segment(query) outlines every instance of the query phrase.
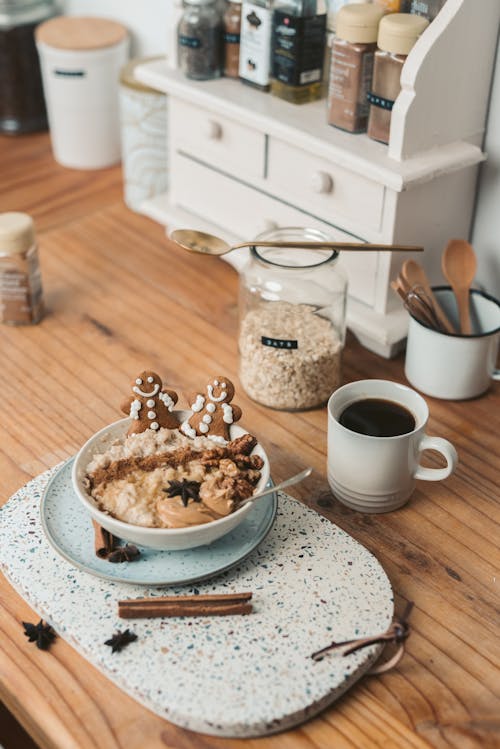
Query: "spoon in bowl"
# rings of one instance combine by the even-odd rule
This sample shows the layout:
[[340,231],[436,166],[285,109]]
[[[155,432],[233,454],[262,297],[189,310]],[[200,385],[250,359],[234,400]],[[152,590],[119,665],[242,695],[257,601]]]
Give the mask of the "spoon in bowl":
[[269,241],[251,240],[232,246],[221,238],[204,232],[188,229],[179,229],[171,232],[169,238],[184,249],[191,252],[207,255],[220,256],[239,248],[255,246],[262,247],[280,247],[294,249],[311,249],[316,250],[321,249],[349,251],[401,251],[418,252],[423,251],[423,247],[415,246],[407,246],[361,243],[353,243],[337,241]]
[[248,498],[241,502],[238,509],[245,505],[253,502],[264,497],[300,482],[309,476],[312,472],[312,467],[308,467],[308,468],[277,485],[268,488],[263,491]]
[[475,276],[477,267],[477,259],[473,248],[466,240],[452,239],[448,243],[444,251],[442,259],[442,270],[445,277],[448,281],[454,292],[458,306],[460,326],[460,333],[467,335],[471,335],[471,324],[469,290]]

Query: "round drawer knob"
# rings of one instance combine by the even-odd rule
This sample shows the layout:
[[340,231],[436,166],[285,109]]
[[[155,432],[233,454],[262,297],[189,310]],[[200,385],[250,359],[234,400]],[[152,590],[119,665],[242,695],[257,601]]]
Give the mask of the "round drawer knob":
[[328,173],[322,171],[318,171],[312,175],[310,184],[313,191],[318,194],[323,194],[330,193],[333,189],[333,181],[331,177]]
[[213,120],[207,120],[205,124],[205,133],[208,138],[212,140],[217,140],[221,139],[223,130],[221,125],[217,121]]

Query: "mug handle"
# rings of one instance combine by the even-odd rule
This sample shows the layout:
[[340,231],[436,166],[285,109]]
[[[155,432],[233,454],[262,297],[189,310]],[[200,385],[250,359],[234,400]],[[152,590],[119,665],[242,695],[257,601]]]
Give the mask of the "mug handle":
[[413,476],[416,479],[427,481],[437,481],[445,479],[453,473],[458,462],[458,455],[453,445],[447,440],[439,437],[429,436],[424,434],[419,444],[418,448],[420,453],[426,450],[434,450],[440,453],[447,461],[447,466],[444,468],[434,469],[418,465]]

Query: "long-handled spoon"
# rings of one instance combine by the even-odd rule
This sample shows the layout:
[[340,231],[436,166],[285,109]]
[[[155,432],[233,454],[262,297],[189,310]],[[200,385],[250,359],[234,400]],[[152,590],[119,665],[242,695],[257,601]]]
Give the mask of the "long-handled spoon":
[[404,262],[402,267],[401,274],[405,281],[412,287],[419,286],[423,289],[429,301],[442,328],[449,333],[456,333],[455,329],[449,320],[433,293],[428,279],[424,269],[418,262],[410,259]]
[[437,330],[443,330],[431,305],[423,298],[409,287],[399,276],[396,281],[392,281],[390,285],[402,299],[405,307],[410,314],[425,325]]
[[423,247],[415,246],[407,246],[361,243],[349,243],[338,241],[315,241],[311,242],[297,241],[269,241],[251,240],[232,246],[219,237],[204,232],[187,229],[179,229],[171,232],[169,238],[186,250],[192,252],[208,255],[221,256],[235,249],[254,246],[263,247],[279,247],[295,249],[323,249],[349,251],[401,251],[418,252],[423,251]]
[[309,476],[312,472],[312,467],[308,467],[308,468],[275,486],[270,487],[267,489],[246,499],[240,503],[239,508],[271,494],[300,482]]
[[471,334],[470,304],[469,295],[469,290],[475,276],[477,267],[477,259],[473,248],[466,240],[452,239],[447,244],[442,257],[442,272],[452,288],[456,298],[458,307],[460,324],[460,332],[467,335]]

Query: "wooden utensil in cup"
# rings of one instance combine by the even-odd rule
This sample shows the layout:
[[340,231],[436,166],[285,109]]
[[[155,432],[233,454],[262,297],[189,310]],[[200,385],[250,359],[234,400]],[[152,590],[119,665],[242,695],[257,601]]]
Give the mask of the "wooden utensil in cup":
[[469,290],[475,276],[477,267],[477,259],[473,248],[466,240],[452,239],[447,244],[442,257],[442,272],[452,288],[456,298],[458,307],[461,333],[467,335],[471,334],[471,324]]
[[402,277],[410,287],[418,286],[422,287],[426,295],[443,330],[452,334],[457,332],[449,320],[433,293],[428,279],[424,269],[417,261],[412,260],[408,260],[403,263],[401,273]]

